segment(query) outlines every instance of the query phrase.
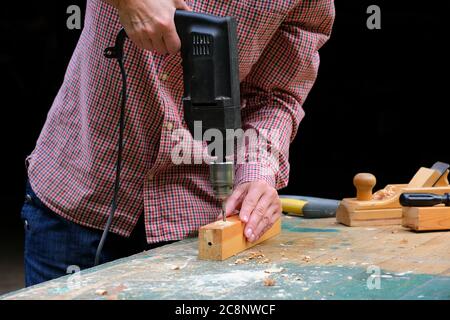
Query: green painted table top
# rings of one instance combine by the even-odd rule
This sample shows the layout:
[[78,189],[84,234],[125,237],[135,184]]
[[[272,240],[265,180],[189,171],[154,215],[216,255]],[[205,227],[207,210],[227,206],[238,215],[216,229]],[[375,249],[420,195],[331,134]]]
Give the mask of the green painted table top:
[[[450,232],[414,233],[399,226],[350,228],[336,224],[334,219],[307,220],[295,217],[283,217],[283,234],[223,262],[202,261],[197,259],[197,239],[189,239],[119,260],[2,296],[1,299],[301,299],[450,299]],[[267,279],[273,280],[273,285],[269,287]]]

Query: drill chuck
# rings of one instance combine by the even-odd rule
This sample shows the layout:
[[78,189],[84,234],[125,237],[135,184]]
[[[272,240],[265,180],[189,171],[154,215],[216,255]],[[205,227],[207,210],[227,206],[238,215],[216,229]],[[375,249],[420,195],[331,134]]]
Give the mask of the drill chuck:
[[210,181],[212,185],[215,194],[220,200],[225,201],[231,194],[233,189],[234,181],[234,166],[233,162],[211,162],[210,165]]

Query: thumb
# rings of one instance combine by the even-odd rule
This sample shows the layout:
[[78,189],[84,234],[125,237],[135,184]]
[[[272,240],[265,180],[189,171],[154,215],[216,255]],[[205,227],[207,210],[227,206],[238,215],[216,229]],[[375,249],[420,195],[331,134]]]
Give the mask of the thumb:
[[192,11],[192,9],[186,4],[184,0],[177,0],[179,1],[175,1],[175,5],[176,9],[179,9],[188,11]]
[[242,201],[247,190],[247,184],[243,184],[236,187],[230,197],[227,199],[226,204],[226,208],[225,210],[227,215],[231,215],[234,211],[239,209],[242,203]]

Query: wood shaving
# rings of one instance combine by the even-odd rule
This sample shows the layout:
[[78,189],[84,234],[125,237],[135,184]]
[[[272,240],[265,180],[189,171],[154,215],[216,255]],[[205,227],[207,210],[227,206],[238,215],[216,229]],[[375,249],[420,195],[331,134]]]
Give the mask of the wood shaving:
[[265,255],[261,252],[250,252],[247,257],[248,260],[256,259],[260,259],[265,257]]
[[[337,257],[334,257],[330,258],[327,262],[327,264],[330,264],[338,260],[338,259]],[[352,265],[354,265],[357,263],[355,262],[351,262]]]
[[180,266],[174,266],[170,268],[173,270],[180,270],[181,269]]
[[[235,261],[234,264],[243,264],[251,260],[258,259],[258,260],[261,259],[265,258],[265,255],[261,252],[249,252],[245,258],[240,258]],[[267,259],[264,260],[260,260],[262,261],[266,261],[267,260],[268,263],[269,260]],[[258,262],[261,263],[265,263],[267,262]]]
[[396,191],[394,186],[387,186],[386,188],[378,191],[373,194],[372,200],[384,200],[392,197],[396,195]]
[[281,267],[279,268],[272,268],[264,270],[265,273],[279,273],[283,271],[285,269]]
[[304,255],[302,255],[301,258],[302,261],[306,262],[310,262],[312,260],[310,256]]
[[264,259],[258,262],[260,264],[265,264],[270,262],[270,259],[266,259],[268,258]]
[[275,280],[270,278],[266,278],[265,280],[264,278],[264,286],[274,286],[276,282],[275,281]]
[[96,296],[97,295],[104,296],[107,294],[107,290],[101,289],[99,289],[95,291]]

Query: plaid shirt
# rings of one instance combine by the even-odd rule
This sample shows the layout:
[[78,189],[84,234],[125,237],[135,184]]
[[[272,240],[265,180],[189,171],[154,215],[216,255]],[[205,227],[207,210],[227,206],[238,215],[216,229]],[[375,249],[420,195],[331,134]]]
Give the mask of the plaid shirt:
[[[121,27],[116,9],[100,0],[88,0],[84,28],[69,65],[62,85],[51,108],[35,149],[27,159],[30,183],[38,196],[50,209],[67,219],[88,227],[103,229],[110,209],[114,182],[121,92],[121,76],[116,61],[103,57],[103,50],[114,44],[115,37]],[[208,178],[209,171],[206,164],[176,165],[170,160],[174,142],[170,135],[174,129],[186,127],[181,100],[183,92],[182,69],[180,55],[161,55],[140,50],[128,40],[125,47],[125,66],[128,76],[128,94],[121,186],[117,210],[110,231],[128,237],[142,214],[144,215],[148,243],[180,239],[195,233],[199,227],[216,220],[220,210],[220,204],[214,196]],[[287,185],[289,172],[288,155],[290,144],[304,115],[302,105],[316,78],[319,64],[319,49],[329,37],[334,19],[334,0],[186,0],[187,4],[195,11],[236,17],[238,26],[239,58],[243,127],[259,130],[266,128],[276,129],[280,132],[279,167],[275,175],[265,175],[257,163],[240,164],[236,169],[236,184],[263,179],[278,189]]]

